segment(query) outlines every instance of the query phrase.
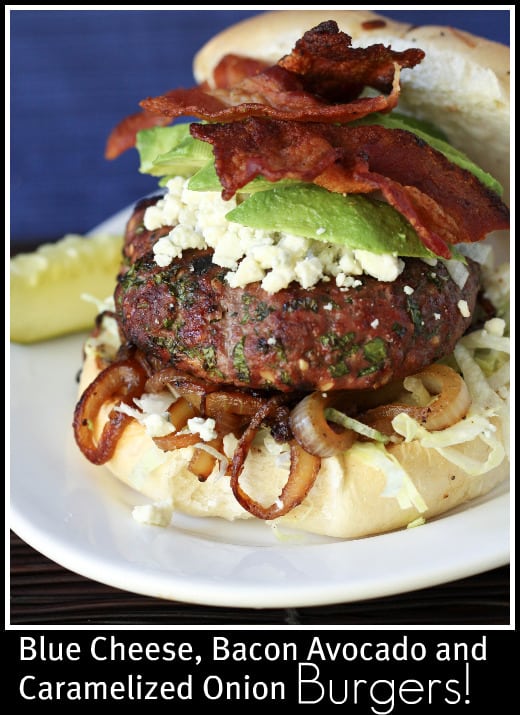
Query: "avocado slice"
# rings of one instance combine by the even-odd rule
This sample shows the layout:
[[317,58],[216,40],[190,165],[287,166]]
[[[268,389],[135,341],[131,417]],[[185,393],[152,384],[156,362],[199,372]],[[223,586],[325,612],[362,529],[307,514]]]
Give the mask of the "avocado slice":
[[188,178],[209,162],[213,163],[213,154],[211,145],[191,137],[188,123],[164,127],[155,127],[137,132],[136,145],[140,158],[139,172],[161,177],[183,176]]
[[300,183],[292,186],[275,186],[271,189],[254,193],[226,215],[227,220],[258,229],[279,231],[378,254],[427,258],[437,257],[422,244],[413,228],[403,216],[386,203],[365,196],[334,193],[313,184]]
[[[193,175],[189,181],[188,188],[194,191],[222,191],[222,185],[216,172],[214,161],[210,161]],[[274,182],[268,180],[261,176],[258,176],[239,190],[238,193],[243,194],[249,194],[272,189],[274,186],[281,187],[299,184],[302,183],[295,179],[284,179]]]

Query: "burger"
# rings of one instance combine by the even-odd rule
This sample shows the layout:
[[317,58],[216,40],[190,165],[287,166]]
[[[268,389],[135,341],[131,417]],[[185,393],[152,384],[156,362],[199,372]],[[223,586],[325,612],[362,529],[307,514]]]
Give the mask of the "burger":
[[365,11],[274,12],[257,15],[213,38],[194,58],[195,86],[142,100],[140,111],[122,120],[109,136],[106,154],[111,160],[130,147],[138,147],[141,171],[159,178],[160,192],[138,201],[126,226],[122,263],[112,302],[102,308],[86,345],[73,427],[82,454],[151,500],[134,515],[151,523],[168,523],[173,512],[228,519],[253,518],[331,537],[356,538],[422,523],[489,492],[508,477],[509,333],[509,285],[507,260],[509,135],[509,48],[447,27],[411,27]]

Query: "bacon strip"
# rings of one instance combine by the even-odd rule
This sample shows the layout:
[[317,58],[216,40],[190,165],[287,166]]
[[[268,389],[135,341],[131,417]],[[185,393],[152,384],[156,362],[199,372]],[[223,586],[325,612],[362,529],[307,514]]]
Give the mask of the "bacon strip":
[[142,111],[131,115],[119,122],[109,135],[105,149],[105,158],[110,160],[116,158],[129,149],[135,146],[137,133],[142,130],[158,126],[165,126],[170,124],[171,120],[167,117],[162,116],[146,111]]
[[[414,47],[398,53],[382,45],[373,45],[367,48],[352,48],[350,36],[339,31],[337,23],[330,21],[321,24],[305,33],[290,54],[284,57],[274,66],[268,68],[264,62],[231,54],[222,58],[213,72],[214,88],[210,88],[209,83],[187,89],[176,89],[158,97],[145,99],[140,104],[144,111],[127,117],[115,127],[108,139],[105,154],[106,158],[113,159],[135,144],[137,131],[151,127],[168,125],[173,119],[182,116],[192,116],[208,121],[235,121],[252,116],[299,121],[312,121],[342,123],[359,119],[373,112],[388,112],[396,107],[399,95],[399,68],[412,68],[424,58],[423,51]],[[366,86],[385,93],[375,97],[358,97]]]
[[247,79],[230,89],[210,91],[200,87],[188,89],[179,89],[158,97],[145,99],[140,104],[146,111],[160,115],[171,120],[181,116],[193,116],[206,121],[234,122],[247,117],[259,117],[297,121],[314,121],[336,123],[343,123],[360,119],[374,112],[388,112],[397,106],[399,95],[399,70],[397,65],[391,94],[360,98],[339,104],[329,104],[304,89],[304,84],[293,74],[278,66],[272,67],[252,78]]
[[396,65],[401,68],[412,68],[424,59],[424,52],[417,48],[410,48],[402,52],[395,51],[381,44],[375,44],[365,48],[353,48],[350,36],[338,30],[337,24],[333,21],[327,21],[308,31],[297,42],[292,52],[279,61],[278,65],[300,76],[305,84],[305,90],[323,98],[330,102],[344,102],[358,97],[365,87],[370,87],[386,94],[391,92],[394,80],[394,69]]
[[487,188],[471,173],[453,164],[441,154],[411,132],[377,126],[336,126],[320,123],[298,123],[251,118],[239,123],[203,125],[191,124],[191,135],[213,145],[216,169],[223,186],[222,198],[229,199],[241,188],[258,175],[272,181],[287,178],[316,183],[331,191],[343,193],[366,193],[377,191],[411,223],[425,246],[438,255],[447,258],[451,256],[449,244],[479,241],[490,231],[509,228],[509,212],[498,196]]
[[[336,23],[331,21],[322,23],[304,34],[290,54],[284,57],[275,65],[244,79],[232,86],[221,84],[225,89],[212,90],[205,86],[176,90],[162,96],[144,99],[140,105],[148,111],[173,119],[180,116],[194,116],[207,121],[236,121],[250,116],[299,121],[343,123],[355,120],[374,112],[388,112],[397,105],[399,94],[399,73],[401,68],[412,68],[424,58],[424,52],[416,47],[398,53],[380,44],[364,48],[352,48],[350,36],[340,32]],[[358,97],[366,86],[387,93],[376,97]]]
[[[142,110],[125,118],[115,126],[108,138],[105,150],[105,158],[111,160],[116,158],[136,144],[136,136],[139,131],[157,126],[167,126],[172,122],[170,117],[148,111]],[[232,54],[228,54],[223,57],[213,70],[214,88],[227,89],[250,76],[257,74],[267,68],[267,63],[257,60]],[[209,91],[209,83],[203,83],[200,87],[201,92]],[[180,90],[181,93],[187,90]]]

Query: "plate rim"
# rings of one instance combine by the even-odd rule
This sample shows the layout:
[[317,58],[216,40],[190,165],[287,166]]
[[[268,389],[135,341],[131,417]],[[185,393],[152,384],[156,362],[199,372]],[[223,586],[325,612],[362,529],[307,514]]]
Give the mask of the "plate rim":
[[[351,603],[409,593],[466,578],[507,565],[510,561],[510,553],[507,547],[483,560],[453,564],[443,572],[435,571],[424,573],[420,578],[409,576],[398,583],[388,580],[385,586],[376,586],[374,580],[362,583],[343,582],[334,587],[316,586],[303,591],[298,587],[298,593],[285,590],[264,591],[262,602],[259,602],[258,584],[241,585],[237,590],[236,583],[226,588],[204,580],[200,582],[168,578],[169,584],[159,581],[157,587],[140,586],[145,581],[136,579],[144,573],[136,568],[134,585],[129,589],[128,570],[115,568],[112,561],[101,562],[103,569],[99,571],[100,562],[85,558],[75,559],[74,552],[67,548],[59,539],[32,528],[18,516],[11,520],[11,527],[16,534],[34,548],[63,567],[84,577],[117,589],[149,597],[204,606],[263,609],[315,607],[326,606],[342,603]],[[197,589],[202,585],[211,585],[211,597],[197,595],[209,591]],[[331,544],[312,545],[316,548],[325,548]]]

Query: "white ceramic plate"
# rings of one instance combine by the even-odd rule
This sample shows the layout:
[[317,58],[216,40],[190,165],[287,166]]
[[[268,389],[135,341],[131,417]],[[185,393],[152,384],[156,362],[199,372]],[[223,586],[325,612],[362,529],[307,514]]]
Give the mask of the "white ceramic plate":
[[[490,494],[418,528],[359,540],[344,541],[309,537],[287,531],[280,540],[266,524],[246,522],[229,523],[215,519],[197,519],[176,515],[168,528],[141,525],[132,520],[132,507],[145,500],[112,478],[105,469],[92,466],[81,456],[73,440],[71,423],[77,388],[75,377],[81,363],[82,336],[73,336],[30,346],[11,345],[11,528],[38,551],[76,573],[121,589],[155,597],[216,606],[260,608],[314,606],[379,597],[426,587],[473,575],[509,562],[509,486],[502,485]],[[118,231],[128,212],[122,212],[98,228]]]

